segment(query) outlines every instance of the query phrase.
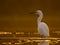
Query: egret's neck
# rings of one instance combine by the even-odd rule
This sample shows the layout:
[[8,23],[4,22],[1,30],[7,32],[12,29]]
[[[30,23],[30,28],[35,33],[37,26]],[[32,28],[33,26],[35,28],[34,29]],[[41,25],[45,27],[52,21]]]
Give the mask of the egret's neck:
[[41,21],[43,17],[43,14],[37,14],[39,15],[38,20],[38,22],[42,22]]

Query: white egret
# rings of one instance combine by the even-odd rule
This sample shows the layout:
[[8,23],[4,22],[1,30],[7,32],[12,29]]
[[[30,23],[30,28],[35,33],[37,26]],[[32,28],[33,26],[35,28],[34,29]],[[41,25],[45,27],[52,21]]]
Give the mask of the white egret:
[[49,35],[49,29],[47,24],[43,22],[41,22],[42,18],[43,18],[43,14],[41,10],[37,10],[36,13],[37,14],[39,15],[38,20],[37,18],[38,30],[39,34],[44,37],[48,37]]
[[[41,22],[41,21],[43,17],[43,12],[41,10],[37,10],[37,11],[31,13],[33,14],[34,13],[38,15],[39,16],[37,20],[37,25],[38,25],[37,29],[38,27],[38,32],[41,36],[42,37],[46,38],[47,37],[49,36],[49,29],[47,24],[43,22]],[[49,45],[49,43],[44,41],[45,42],[38,43],[38,45]]]

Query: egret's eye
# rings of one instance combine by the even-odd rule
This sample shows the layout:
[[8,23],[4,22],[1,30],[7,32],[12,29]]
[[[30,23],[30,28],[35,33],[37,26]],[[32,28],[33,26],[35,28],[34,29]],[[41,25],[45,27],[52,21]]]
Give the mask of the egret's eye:
[[40,16],[38,15],[37,15],[38,17]]

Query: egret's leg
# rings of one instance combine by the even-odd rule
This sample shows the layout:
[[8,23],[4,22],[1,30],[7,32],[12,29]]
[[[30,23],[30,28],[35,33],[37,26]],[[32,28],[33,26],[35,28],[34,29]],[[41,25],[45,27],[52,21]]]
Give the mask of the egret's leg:
[[42,35],[39,37],[44,38],[49,38],[51,36],[44,36]]

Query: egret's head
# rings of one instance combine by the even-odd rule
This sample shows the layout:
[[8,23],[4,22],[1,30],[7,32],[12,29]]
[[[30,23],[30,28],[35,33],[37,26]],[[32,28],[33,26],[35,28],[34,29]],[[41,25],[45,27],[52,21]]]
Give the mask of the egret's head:
[[38,10],[34,12],[31,12],[31,14],[38,14],[39,16],[44,14],[42,12],[41,10]]

